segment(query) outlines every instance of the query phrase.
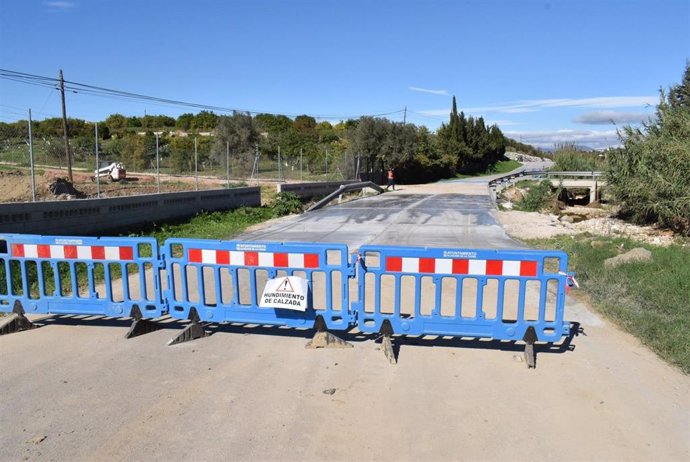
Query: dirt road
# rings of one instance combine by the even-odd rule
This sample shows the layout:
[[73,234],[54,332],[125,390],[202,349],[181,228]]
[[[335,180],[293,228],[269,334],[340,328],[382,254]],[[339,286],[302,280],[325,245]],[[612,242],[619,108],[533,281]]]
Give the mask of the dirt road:
[[[390,366],[373,340],[348,335],[355,348],[339,350],[304,350],[308,331],[238,326],[217,327],[211,337],[167,348],[164,343],[180,330],[177,324],[145,336],[124,340],[128,322],[102,319],[49,318],[40,329],[0,337],[0,427],[0,460],[363,460],[690,460],[690,378],[662,362],[633,338],[601,319],[588,307],[569,298],[566,309],[567,319],[581,323],[583,333],[574,338],[568,350],[539,353],[537,370],[528,370],[521,361],[521,347],[489,342],[438,339],[410,340],[401,343],[398,366]],[[375,232],[380,237],[402,230],[414,214],[408,209],[404,215],[381,211]],[[479,195],[486,189],[470,182],[427,187],[427,194]],[[411,187],[389,195],[387,200],[422,191]],[[495,230],[493,223],[466,223],[466,227]],[[297,230],[286,221],[274,226]],[[367,221],[360,224],[362,230],[373,225]]]

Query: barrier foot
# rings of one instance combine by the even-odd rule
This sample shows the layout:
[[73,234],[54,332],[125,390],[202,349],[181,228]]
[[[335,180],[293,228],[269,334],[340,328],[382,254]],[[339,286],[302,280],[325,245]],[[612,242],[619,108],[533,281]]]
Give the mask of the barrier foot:
[[304,347],[308,349],[327,348],[353,348],[352,344],[327,331],[327,328],[322,316],[318,315],[314,325],[316,331],[313,337]]
[[382,335],[382,349],[384,353],[390,364],[395,365],[397,364],[397,360],[395,354],[393,346],[392,338],[393,330],[391,325],[388,320],[384,320],[380,332]]
[[523,338],[526,343],[524,353],[525,361],[529,369],[536,367],[536,358],[535,343],[538,339],[535,330],[533,326],[529,326]]
[[134,320],[128,331],[125,335],[125,339],[147,334],[162,328],[161,326],[150,320],[144,319],[142,314],[138,306],[134,305],[129,316]]
[[8,334],[36,328],[37,326],[30,321],[26,316],[21,303],[17,300],[14,305],[12,313],[0,321],[0,335]]
[[207,336],[207,334],[200,323],[198,315],[195,309],[191,308],[189,316],[190,324],[186,327],[174,338],[169,340],[167,344],[169,346],[193,340]]

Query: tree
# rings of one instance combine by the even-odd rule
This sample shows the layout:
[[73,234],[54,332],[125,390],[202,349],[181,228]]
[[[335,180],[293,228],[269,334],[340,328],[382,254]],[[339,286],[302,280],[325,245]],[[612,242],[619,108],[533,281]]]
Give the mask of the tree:
[[672,87],[669,92],[669,104],[672,108],[681,107],[690,108],[690,63],[687,63],[685,71],[681,83]]
[[293,126],[293,122],[289,117],[282,115],[276,115],[263,113],[255,115],[256,128],[261,132],[265,132],[271,135],[279,135],[288,131]]
[[192,128],[198,131],[210,131],[216,128],[219,118],[219,116],[212,112],[203,110],[199,112],[194,118]]
[[690,106],[687,93],[690,64],[687,64],[683,82],[670,88],[667,96],[662,90],[658,106],[656,119],[645,124],[641,129],[628,126],[621,131],[622,149],[609,151],[607,179],[610,187],[616,198],[621,202],[622,214],[639,223],[656,223],[690,236],[690,142]]
[[194,142],[193,137],[173,137],[170,141],[168,148],[171,166],[175,172],[189,172],[194,170]]
[[123,115],[115,113],[111,115],[105,120],[105,124],[108,128],[111,133],[116,134],[120,134],[126,129],[127,125],[127,119]]
[[131,116],[126,118],[126,124],[127,128],[138,128],[142,126],[142,122],[140,118],[135,116]]
[[298,115],[295,119],[293,124],[294,128],[300,135],[312,138],[318,137],[316,129],[317,126],[316,121],[313,117],[306,115]]
[[250,114],[237,112],[230,116],[225,116],[219,117],[215,130],[215,142],[211,151],[211,156],[214,161],[221,165],[225,165],[226,150],[229,143],[232,170],[237,173],[241,172],[245,174],[249,173],[249,165],[251,165],[253,160],[256,146],[259,140],[259,136],[255,126],[254,121]]
[[194,114],[190,113],[185,113],[180,115],[177,119],[175,123],[175,128],[186,132],[192,129],[194,122]]
[[456,172],[473,173],[487,171],[504,156],[505,150],[504,138],[498,127],[494,126],[487,128],[483,117],[476,118],[470,117],[466,118],[463,112],[457,113],[457,108],[454,96],[450,116],[449,124],[442,124],[438,131],[439,146],[443,160],[442,163],[446,165],[452,165],[450,174],[452,175]]

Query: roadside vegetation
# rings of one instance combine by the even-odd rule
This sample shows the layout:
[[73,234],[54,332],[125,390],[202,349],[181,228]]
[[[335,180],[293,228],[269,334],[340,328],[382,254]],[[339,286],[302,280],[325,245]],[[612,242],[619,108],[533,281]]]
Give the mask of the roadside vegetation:
[[190,219],[153,225],[136,233],[135,236],[146,236],[155,237],[160,245],[169,238],[228,239],[242,232],[251,226],[258,224],[271,219],[302,212],[303,208],[299,197],[292,193],[284,192],[276,195],[270,204],[260,207],[243,207],[235,210],[211,212],[202,212]]
[[607,167],[606,157],[605,153],[590,151],[584,151],[580,149],[573,143],[565,143],[557,145],[553,157],[554,165],[552,170],[557,171],[605,171]]
[[459,173],[455,175],[455,179],[459,179],[477,177],[499,174],[508,173],[518,168],[522,165],[520,162],[512,160],[504,160],[496,163],[489,167],[486,171],[481,172],[462,174],[464,173]]
[[[197,171],[202,175],[236,178],[256,177],[298,180],[329,180],[359,178],[363,180],[382,181],[386,169],[396,169],[396,180],[401,183],[424,183],[446,178],[454,178],[456,174],[475,174],[494,171],[499,172],[497,163],[503,160],[506,146],[533,154],[535,149],[505,137],[497,125],[487,125],[482,117],[466,116],[457,106],[454,97],[449,119],[435,133],[422,126],[366,116],[337,123],[319,122],[309,115],[299,115],[293,119],[283,115],[234,113],[228,116],[218,115],[208,111],[180,115],[177,119],[162,115],[148,115],[141,117],[113,114],[98,123],[99,161],[122,161],[130,172],[152,172],[159,166],[163,174],[189,174]],[[65,168],[66,160],[60,117],[32,122],[34,163]],[[28,121],[21,120],[13,123],[0,123],[0,160],[26,166],[29,162],[28,147]],[[93,169],[95,165],[95,124],[79,119],[69,119],[70,149],[75,167]]]
[[[690,240],[690,146],[690,62],[686,67],[682,83],[662,92],[655,117],[639,128],[625,127],[619,132],[622,147],[599,153],[583,151],[574,145],[559,145],[554,155],[554,170],[577,171],[605,170],[612,203],[620,210],[617,217],[637,224],[654,225],[675,231],[677,244],[665,247],[644,244],[623,238],[594,237],[587,235],[564,236],[551,239],[526,241],[533,247],[547,249],[562,249],[570,256],[569,269],[575,271],[582,290],[574,292],[575,296],[583,296],[602,314],[636,337],[665,360],[690,375]],[[550,209],[557,195],[549,185],[521,182],[517,186],[527,191],[515,205],[517,210],[536,211]],[[606,267],[605,260],[637,247],[643,247],[651,252],[651,261],[630,262],[614,267]]]
[[687,64],[682,83],[670,88],[668,92],[662,92],[655,119],[651,120],[640,128],[626,127],[621,134],[624,148],[611,153],[608,158],[609,166],[607,179],[616,200],[620,202],[622,216],[636,223],[655,223],[686,235],[690,235],[690,63]]
[[514,205],[515,210],[530,212],[537,212],[542,210],[555,203],[557,198],[557,193],[553,192],[550,182],[525,181],[521,181],[516,184],[516,187],[526,190],[526,194]]
[[[526,241],[533,247],[545,249],[560,249],[569,254],[569,269],[575,272],[581,289],[573,292],[575,296],[585,296],[597,310],[636,337],[665,360],[690,374],[690,256],[690,247],[675,245],[668,247],[651,246],[620,238],[607,238],[579,235],[575,236],[564,236],[546,240],[532,240]],[[637,247],[644,247],[653,254],[650,262],[630,262],[614,268],[606,268],[603,261]]]

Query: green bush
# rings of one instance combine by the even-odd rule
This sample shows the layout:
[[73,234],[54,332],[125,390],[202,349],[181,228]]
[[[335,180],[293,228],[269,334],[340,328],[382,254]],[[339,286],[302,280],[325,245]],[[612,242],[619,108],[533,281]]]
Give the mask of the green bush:
[[596,171],[605,170],[606,166],[605,160],[596,152],[588,152],[580,150],[573,144],[563,144],[557,146],[554,156],[554,165],[552,169],[556,171]]
[[550,183],[546,181],[538,183],[534,182],[526,182],[528,191],[526,195],[516,204],[516,209],[523,211],[538,211],[546,207],[548,203],[554,196]]
[[302,203],[300,199],[296,194],[289,192],[282,192],[277,194],[275,199],[271,205],[275,217],[279,217],[291,214],[297,214],[302,213],[303,209]]
[[[661,101],[657,107],[657,118],[640,129],[627,127],[622,132],[624,148],[619,151],[612,151],[609,155],[609,168],[607,179],[611,190],[617,200],[621,202],[623,216],[637,223],[655,223],[690,236],[690,152],[690,64],[686,71],[684,86],[672,87],[667,99],[662,92]],[[687,91],[688,95],[682,97]]]

